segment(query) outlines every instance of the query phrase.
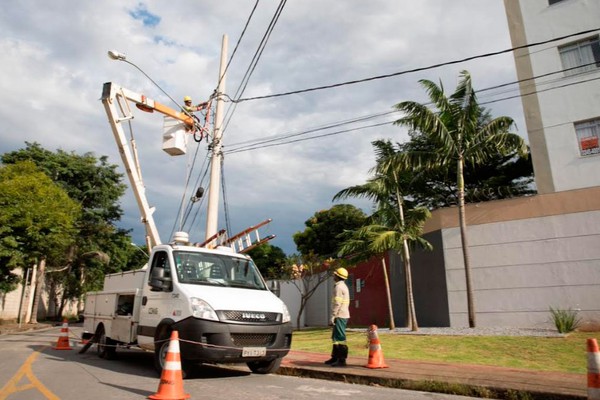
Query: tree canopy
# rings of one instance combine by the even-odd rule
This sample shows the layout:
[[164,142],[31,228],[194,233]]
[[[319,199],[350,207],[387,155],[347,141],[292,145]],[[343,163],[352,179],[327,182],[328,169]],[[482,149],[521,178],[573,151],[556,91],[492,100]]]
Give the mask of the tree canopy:
[[[62,297],[53,300],[63,306],[66,300],[78,298],[87,291],[101,289],[104,274],[140,267],[143,263],[131,261],[140,255],[132,244],[128,231],[119,228],[114,224],[119,221],[123,213],[119,204],[120,197],[124,194],[126,187],[122,180],[124,176],[117,171],[117,166],[109,163],[106,156],[97,157],[92,153],[78,154],[61,150],[54,152],[44,149],[37,143],[27,143],[25,148],[3,154],[0,159],[5,166],[15,165],[24,161],[32,163],[49,178],[52,185],[60,188],[70,200],[78,204],[80,211],[73,223],[76,234],[71,234],[71,239],[67,249],[57,246],[51,249],[56,253],[60,250],[61,256],[53,257],[50,253],[45,255],[48,267],[46,283],[51,285],[54,293]],[[62,272],[52,274],[53,270]]]
[[268,243],[264,243],[248,251],[249,254],[255,263],[263,276],[267,279],[276,279],[282,277],[282,269],[286,262],[286,256],[284,252],[281,248],[272,245]]
[[18,278],[10,271],[18,267],[22,268],[35,264],[42,256],[57,262],[63,259],[68,247],[74,243],[77,231],[75,225],[81,213],[81,206],[69,197],[66,191],[56,184],[31,162],[24,161],[11,165],[0,167],[0,283],[0,291],[12,291]]
[[[506,154],[495,152],[487,155],[485,162],[471,163],[466,163],[463,170],[464,182],[465,202],[469,203],[494,200],[536,194],[533,185],[533,168],[529,152],[524,156],[514,149]],[[409,181],[411,186],[405,191],[410,200],[431,210],[451,206],[458,204],[457,175],[457,169],[449,163],[445,163],[437,165],[430,165],[427,169],[411,172]],[[419,131],[410,131],[410,141],[396,145],[399,153],[425,154],[439,152],[439,146],[430,136]],[[489,113],[482,108],[482,112],[479,124],[483,125],[491,120]]]
[[315,213],[312,217],[305,221],[305,230],[301,232],[297,232],[292,236],[299,252],[305,256],[312,254],[324,258],[336,257],[342,240],[340,236],[345,230],[353,230],[365,224],[367,216],[363,211],[352,205],[346,204],[338,204],[327,210],[322,210]]

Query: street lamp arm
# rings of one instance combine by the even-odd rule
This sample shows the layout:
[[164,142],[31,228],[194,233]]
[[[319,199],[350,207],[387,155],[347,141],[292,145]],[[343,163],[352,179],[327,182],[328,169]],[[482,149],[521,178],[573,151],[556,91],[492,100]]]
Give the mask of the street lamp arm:
[[181,105],[175,100],[165,91],[146,73],[138,66],[135,63],[128,61],[126,55],[117,51],[112,50],[108,51],[108,57],[113,60],[122,61],[134,67],[144,75],[148,79],[166,96],[174,103],[180,108],[183,109]]

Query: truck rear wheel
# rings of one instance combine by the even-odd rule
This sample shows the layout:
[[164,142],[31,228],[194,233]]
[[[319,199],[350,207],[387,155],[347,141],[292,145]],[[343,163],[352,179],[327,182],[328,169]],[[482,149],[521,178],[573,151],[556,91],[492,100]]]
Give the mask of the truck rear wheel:
[[253,373],[262,374],[268,374],[276,372],[279,368],[281,363],[281,358],[277,358],[269,361],[251,361],[246,364]]
[[115,358],[116,352],[116,342],[106,336],[105,331],[104,325],[100,324],[97,329],[95,336],[97,339],[97,352],[100,357],[106,359],[111,359]]

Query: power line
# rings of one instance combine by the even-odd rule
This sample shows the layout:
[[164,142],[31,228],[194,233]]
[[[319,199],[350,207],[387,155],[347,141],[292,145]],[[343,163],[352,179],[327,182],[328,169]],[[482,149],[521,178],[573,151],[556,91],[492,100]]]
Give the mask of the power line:
[[247,20],[234,49],[224,70],[223,74],[219,77],[219,81],[217,85],[218,86],[221,82],[225,75],[241,42],[242,38],[243,38],[251,20],[257,7],[260,0],[256,0],[255,4]]
[[[288,0],[281,0],[266,30],[242,79],[235,93],[234,97],[238,98],[242,96],[255,69],[260,59],[268,41],[275,26],[287,1]],[[234,103],[233,107],[228,108],[226,118],[227,121],[224,124],[223,133],[226,131],[229,124],[237,107],[237,102]]]
[[[315,128],[304,131],[271,138],[254,142],[248,141],[246,146],[242,146],[225,152],[227,154],[231,154],[294,143],[308,140],[321,138],[344,133],[354,132],[358,130],[392,124],[394,121],[379,123],[356,128],[347,129],[325,134],[299,139],[286,141],[282,141],[289,138],[305,135],[314,132],[361,121],[387,115],[398,112],[399,111],[392,111],[358,118],[344,122],[330,124],[319,128]],[[593,78],[576,82],[571,82],[566,84],[538,90],[527,93],[479,103],[480,105],[484,105],[506,100],[522,97],[544,92],[555,89],[567,87],[600,79],[600,78]],[[494,86],[477,91],[478,93],[508,86],[564,72],[583,67],[579,66],[549,73],[543,74],[535,77],[523,79],[504,84]],[[540,85],[550,84],[555,82],[542,82]],[[271,144],[267,144],[281,140],[282,142]],[[431,105],[429,101],[426,105]]]
[[552,90],[571,86],[583,83],[592,82],[590,81],[600,80],[600,76],[595,78],[592,78],[585,80],[574,82],[572,82],[565,84],[535,91],[527,93],[503,98],[482,103],[479,104],[483,105],[497,102],[516,98],[529,96],[534,94],[541,93]]
[[477,59],[490,57],[518,50],[537,46],[562,40],[581,35],[597,32],[600,28],[596,28],[563,36],[556,38],[524,45],[511,48],[499,51],[472,56],[461,59],[435,64],[429,66],[416,68],[362,79],[327,85],[292,91],[275,94],[245,98],[230,99],[231,102],[238,103],[255,100],[259,100],[309,92],[333,88],[360,83],[387,78],[428,70],[450,65],[457,64]]
[[293,133],[279,135],[264,139],[246,141],[229,145],[228,147],[234,147],[230,152],[237,150],[234,146],[246,147],[242,145],[250,145],[254,146],[294,137],[310,133],[312,133],[337,127],[353,123],[360,122],[379,117],[399,112],[397,111],[386,112],[368,115],[352,119],[329,124],[319,127],[309,129],[309,130]]
[[390,121],[386,122],[380,123],[370,125],[333,132],[311,137],[292,140],[285,142],[280,143],[276,143],[255,147],[251,147],[238,149],[226,152],[226,154],[231,154],[258,149],[260,149],[294,143],[314,139],[336,135],[343,133],[346,133],[364,129],[376,127],[393,124],[395,121]]

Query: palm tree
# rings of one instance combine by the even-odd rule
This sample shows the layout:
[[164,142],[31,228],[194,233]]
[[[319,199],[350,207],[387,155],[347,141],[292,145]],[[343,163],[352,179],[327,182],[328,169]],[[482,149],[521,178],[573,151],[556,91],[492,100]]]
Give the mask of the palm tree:
[[464,200],[464,177],[463,170],[466,163],[473,166],[482,164],[495,155],[506,155],[516,151],[524,157],[527,153],[527,148],[523,138],[509,131],[513,124],[513,120],[505,116],[486,121],[482,116],[484,109],[478,104],[475,91],[472,86],[471,77],[467,71],[461,71],[461,79],[454,93],[448,98],[441,84],[439,86],[428,80],[419,81],[427,92],[434,108],[430,108],[426,105],[411,101],[402,102],[396,105],[396,109],[405,113],[405,117],[395,121],[396,125],[406,126],[412,131],[426,135],[436,146],[436,152],[417,151],[406,153],[397,153],[391,161],[391,165],[400,165],[425,170],[454,164],[456,168],[459,221],[465,272],[469,325],[475,328],[476,322],[466,224]]
[[[389,141],[376,141],[372,143],[376,150],[377,166],[373,169],[375,176],[364,184],[350,187],[341,191],[334,196],[334,200],[350,197],[360,197],[374,200],[376,210],[370,218],[371,223],[352,232],[348,232],[346,240],[341,247],[339,255],[349,257],[354,262],[367,259],[376,254],[383,254],[389,250],[395,250],[402,254],[406,279],[406,285],[408,316],[408,327],[414,331],[418,330],[412,285],[412,278],[410,262],[409,241],[418,242],[423,248],[431,248],[430,244],[420,237],[424,222],[430,215],[429,211],[422,207],[409,210],[405,219],[404,200],[400,189],[410,177],[408,171],[389,168],[384,174],[381,167],[388,158],[395,154],[395,149]],[[394,328],[393,315],[385,257],[381,257],[386,285],[390,318],[390,329]]]

